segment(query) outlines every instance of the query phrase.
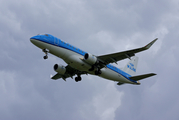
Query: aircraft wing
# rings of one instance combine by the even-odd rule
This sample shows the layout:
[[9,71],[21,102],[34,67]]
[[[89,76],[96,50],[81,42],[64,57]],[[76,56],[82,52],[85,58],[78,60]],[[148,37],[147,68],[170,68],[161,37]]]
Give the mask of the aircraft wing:
[[58,73],[55,75],[51,77],[51,79],[56,80],[61,78],[66,81],[66,78],[70,78],[68,77],[74,78],[72,77],[76,75],[77,73],[79,75],[86,74],[88,73],[81,71],[75,69],[68,65],[64,68],[66,68],[66,71],[64,75],[62,75]]
[[116,53],[104,55],[98,56],[97,57],[101,63],[102,62],[105,66],[106,65],[110,63],[115,63],[113,62],[118,63],[116,62],[127,58],[131,59],[129,58],[136,55],[134,54],[148,49],[155,43],[158,38],[157,38],[145,46],[140,48],[130,50]]

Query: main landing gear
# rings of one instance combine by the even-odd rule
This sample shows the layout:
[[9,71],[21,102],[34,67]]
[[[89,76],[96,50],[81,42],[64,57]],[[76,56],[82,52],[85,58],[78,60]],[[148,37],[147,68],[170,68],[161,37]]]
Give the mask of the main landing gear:
[[48,49],[44,49],[42,50],[45,54],[46,55],[42,58],[47,59],[48,58],[48,54],[49,50]]
[[89,70],[89,71],[93,71],[96,67],[95,74],[96,75],[100,75],[102,73],[100,69],[100,68],[97,67],[93,65],[92,66]]
[[95,75],[100,75],[102,73],[100,69],[98,67],[96,71],[95,70]]
[[81,76],[77,76],[76,78],[75,76],[75,80],[76,82],[81,81],[82,77],[81,79]]

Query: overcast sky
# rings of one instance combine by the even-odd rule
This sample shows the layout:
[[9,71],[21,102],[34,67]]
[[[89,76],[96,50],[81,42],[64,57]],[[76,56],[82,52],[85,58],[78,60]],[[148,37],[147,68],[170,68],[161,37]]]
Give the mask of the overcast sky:
[[[93,0],[25,0],[0,0],[0,107],[0,120],[7,120],[11,119],[22,120],[28,120],[37,119],[46,120],[50,119],[73,120],[131,120],[179,120],[179,112],[179,67],[178,63],[179,57],[179,0]],[[83,81],[76,83],[73,79],[69,78],[66,82],[62,80],[54,81],[50,79],[50,74],[54,75],[53,65],[57,63],[66,65],[62,60],[50,54],[48,60],[43,59],[44,53],[30,42],[29,38],[40,33],[49,33],[83,50],[96,55],[102,55],[140,47],[144,46],[156,38],[160,39],[147,51],[137,54],[139,61],[137,72],[138,75],[153,72],[159,75],[141,81],[141,86],[127,84],[118,87],[115,82],[106,80],[95,76],[82,76]],[[122,68],[129,60],[118,61],[117,67]]]

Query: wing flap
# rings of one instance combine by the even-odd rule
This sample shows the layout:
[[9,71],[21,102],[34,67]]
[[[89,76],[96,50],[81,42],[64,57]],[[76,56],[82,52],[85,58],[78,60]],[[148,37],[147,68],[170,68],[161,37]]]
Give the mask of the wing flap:
[[136,81],[144,79],[152,76],[157,75],[154,73],[149,73],[151,74],[147,74],[135,76],[129,77],[131,79]]

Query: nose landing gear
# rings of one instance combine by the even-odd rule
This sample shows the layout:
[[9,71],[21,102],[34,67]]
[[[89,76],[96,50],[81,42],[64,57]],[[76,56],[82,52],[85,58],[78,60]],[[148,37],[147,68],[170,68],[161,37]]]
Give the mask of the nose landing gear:
[[42,50],[45,54],[46,55],[42,58],[47,59],[48,58],[48,54],[49,50],[48,49],[44,49]]
[[47,59],[49,57],[46,55],[42,58]]

